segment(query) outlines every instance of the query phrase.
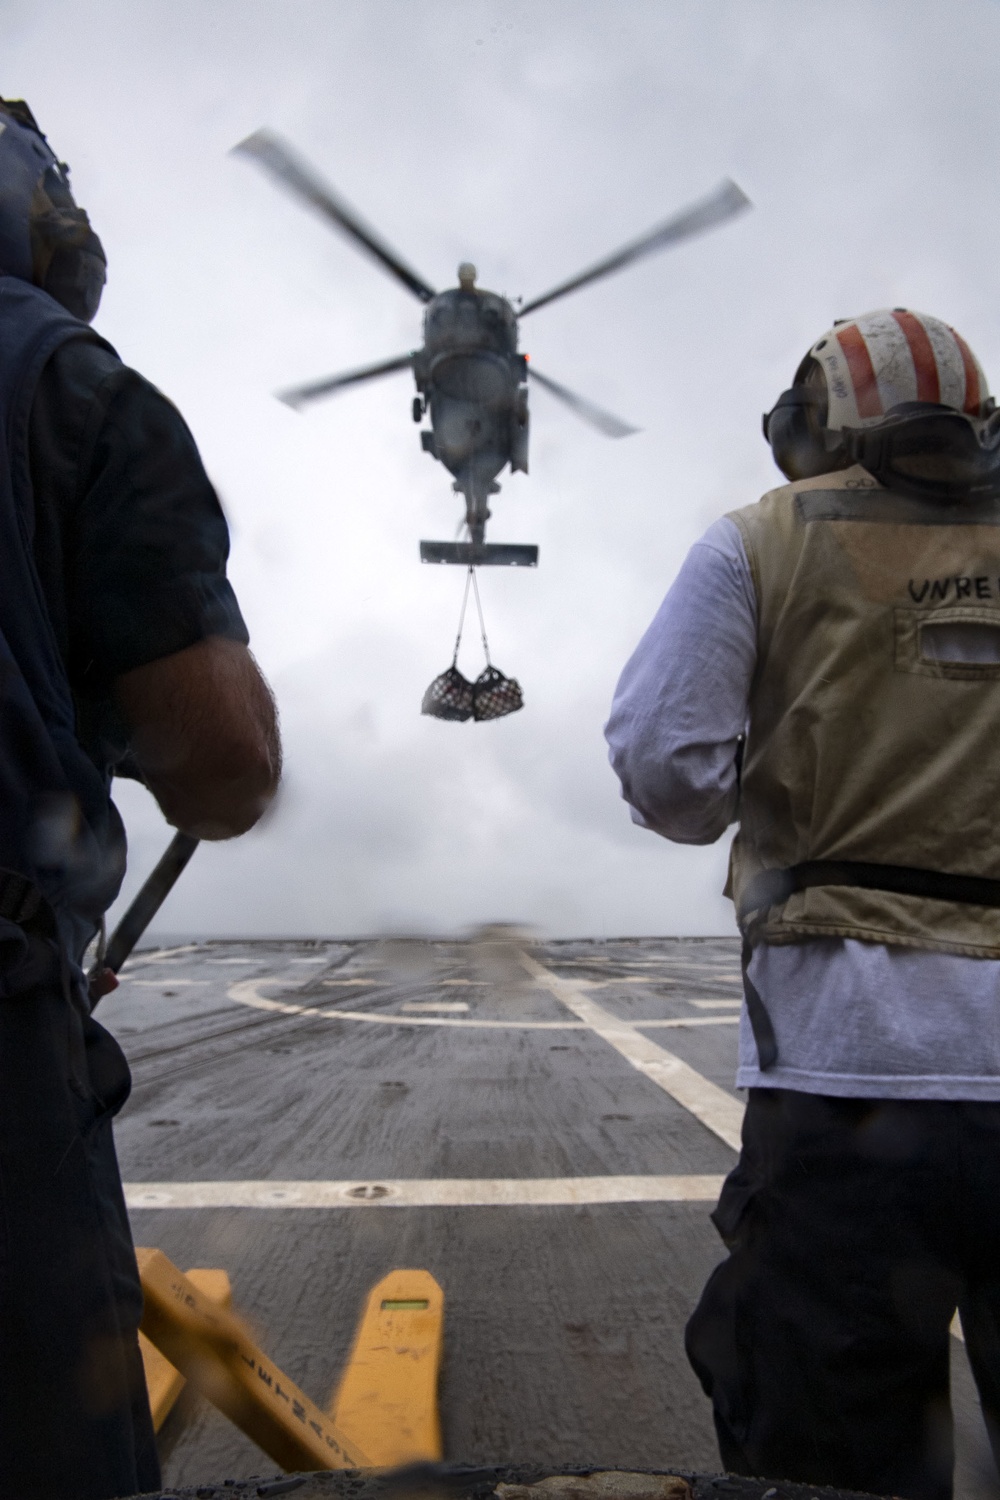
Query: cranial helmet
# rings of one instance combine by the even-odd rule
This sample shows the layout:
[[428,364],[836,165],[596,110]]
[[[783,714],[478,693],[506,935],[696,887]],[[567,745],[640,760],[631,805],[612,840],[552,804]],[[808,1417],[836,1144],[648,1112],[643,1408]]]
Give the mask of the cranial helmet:
[[897,307],[838,322],[812,346],[798,368],[793,384],[763,418],[764,433],[779,467],[793,481],[861,464],[885,485],[908,494],[951,501],[990,498],[1000,495],[1000,422],[982,368],[963,338],[941,320]]
[[106,259],[99,239],[92,229],[86,212],[76,205],[70,189],[68,168],[55,157],[26,103],[0,100],[0,274],[12,275],[41,287],[75,316],[89,323],[96,313],[106,276]]

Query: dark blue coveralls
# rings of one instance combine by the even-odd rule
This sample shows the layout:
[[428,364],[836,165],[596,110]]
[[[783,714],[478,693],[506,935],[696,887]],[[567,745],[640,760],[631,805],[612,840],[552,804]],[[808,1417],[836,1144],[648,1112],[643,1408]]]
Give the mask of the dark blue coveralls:
[[129,1070],[117,1042],[90,1016],[79,960],[124,873],[124,839],[109,794],[109,781],[78,742],[72,694],[33,556],[34,511],[28,455],[29,415],[39,376],[54,351],[68,340],[96,337],[45,293],[14,277],[0,277],[0,1494],[23,1500],[88,1500],[158,1488],[159,1472],[136,1337],[141,1295],[110,1125],[129,1093]]

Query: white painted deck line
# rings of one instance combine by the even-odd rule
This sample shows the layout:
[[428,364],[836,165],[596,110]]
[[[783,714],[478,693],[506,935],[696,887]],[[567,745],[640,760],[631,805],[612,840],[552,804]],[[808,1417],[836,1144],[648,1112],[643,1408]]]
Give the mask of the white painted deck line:
[[630,1024],[641,1030],[653,1028],[659,1029],[668,1028],[682,1029],[726,1025],[739,1025],[739,1014],[703,1016],[704,1015],[662,1019],[634,1019]]
[[121,985],[130,983],[134,986],[161,989],[168,986],[172,988],[189,987],[204,987],[211,981],[182,978],[173,978],[168,975],[158,979],[143,979],[126,975],[120,980]]
[[593,1000],[577,982],[556,975],[522,950],[519,956],[526,970],[565,1006],[636,1068],[678,1102],[735,1151],[739,1152],[744,1105],[680,1059],[642,1034],[637,1026],[620,1019]]
[[666,976],[636,976],[628,975],[624,976],[609,977],[604,979],[590,979],[582,978],[574,982],[589,988],[607,988],[616,986],[661,984],[666,982]]
[[689,1003],[696,1008],[703,1010],[741,1010],[743,1002],[741,999],[692,999]]
[[227,987],[227,997],[252,1008],[283,1014],[321,1017],[332,1021],[353,1020],[385,1025],[481,1028],[486,1029],[548,1030],[585,1029],[584,1024],[562,1021],[529,1021],[479,1020],[443,1015],[432,1016],[392,1013],[377,1013],[333,1008],[328,1006],[313,1006],[268,998],[260,994],[260,988],[266,985],[288,985],[285,978],[271,976],[233,983]]
[[[287,984],[288,980],[278,975],[230,983],[226,992],[229,999],[252,1008],[283,1014],[321,1017],[332,1021],[347,1020],[399,1026],[437,1026],[507,1030],[576,1031],[589,1029],[590,1022],[561,1020],[551,1021],[480,1019],[439,1014],[423,1015],[369,1012],[303,1004],[271,999],[260,994],[261,986]],[[681,1028],[738,1024],[738,1017],[693,1016],[676,1018],[643,1020],[632,1023],[636,1028]]]
[[130,955],[123,966],[130,969],[135,966],[171,960],[176,957],[198,951],[200,944],[187,944],[169,948],[154,950],[145,950]]
[[437,1013],[467,1013],[470,1008],[468,1003],[459,1001],[417,1001],[403,1003],[400,1009],[404,1012],[424,1013],[428,1014]]
[[544,1179],[374,1179],[363,1181],[225,1181],[125,1183],[126,1204],[131,1210],[260,1208],[273,1209],[313,1209],[391,1207],[482,1207],[569,1206],[611,1203],[714,1202],[720,1193],[724,1177],[713,1175],[574,1177]]

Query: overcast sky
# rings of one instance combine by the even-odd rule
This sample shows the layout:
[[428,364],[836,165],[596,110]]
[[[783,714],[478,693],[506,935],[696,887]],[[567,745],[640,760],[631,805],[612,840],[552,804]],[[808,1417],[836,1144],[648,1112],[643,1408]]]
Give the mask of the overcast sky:
[[[689,0],[1,0],[0,94],[28,99],[104,240],[111,268],[97,329],[177,403],[193,428],[233,529],[232,578],[282,714],[288,767],[284,795],[268,825],[238,842],[201,849],[159,920],[159,932],[241,936],[453,932],[487,921],[519,921],[556,936],[733,932],[723,886],[726,848],[680,849],[632,827],[606,760],[601,730],[617,676],[692,543],[714,519],[779,482],[758,424],[809,345],[834,319],[884,305],[909,305],[955,324],[1000,384],[999,203],[996,143],[1000,7],[991,0]],[[433,285],[448,285],[461,258],[478,264],[481,284],[509,295],[536,295],[732,175],[754,201],[754,213],[531,316],[522,343],[540,367],[643,429],[621,443],[603,439],[534,388],[530,476],[503,477],[491,538],[541,545],[539,570],[479,574],[494,659],[524,687],[526,709],[497,724],[447,724],[419,716],[424,686],[449,663],[463,581],[460,570],[420,568],[419,538],[453,538],[461,510],[445,471],[419,450],[407,373],[294,414],[273,399],[273,389],[405,351],[419,343],[420,304],[228,148],[263,124],[284,133]],[[127,894],[147,872],[169,834],[149,796],[126,784],[118,796],[133,844]],[[482,663],[471,635],[459,663],[473,677]]]

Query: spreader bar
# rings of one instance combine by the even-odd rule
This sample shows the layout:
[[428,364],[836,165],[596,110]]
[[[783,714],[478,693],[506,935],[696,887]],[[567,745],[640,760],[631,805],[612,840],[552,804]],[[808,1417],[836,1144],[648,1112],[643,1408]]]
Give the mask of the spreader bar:
[[420,541],[420,560],[425,563],[448,564],[466,566],[487,566],[536,567],[538,563],[538,545],[509,544],[431,541]]

